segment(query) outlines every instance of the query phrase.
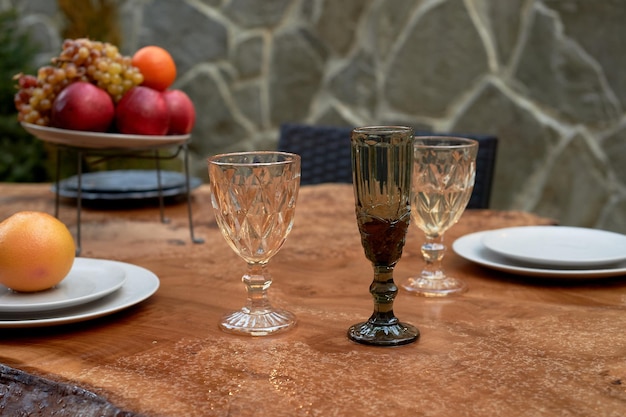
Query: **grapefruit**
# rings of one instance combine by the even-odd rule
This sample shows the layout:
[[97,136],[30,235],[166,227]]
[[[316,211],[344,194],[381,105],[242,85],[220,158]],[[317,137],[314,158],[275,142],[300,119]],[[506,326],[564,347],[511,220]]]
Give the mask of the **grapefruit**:
[[31,211],[23,211],[14,214],[0,223],[0,283],[15,291],[22,292],[34,292],[49,289],[62,281],[69,272],[75,259],[75,244],[71,234],[65,225],[55,217],[43,212]]

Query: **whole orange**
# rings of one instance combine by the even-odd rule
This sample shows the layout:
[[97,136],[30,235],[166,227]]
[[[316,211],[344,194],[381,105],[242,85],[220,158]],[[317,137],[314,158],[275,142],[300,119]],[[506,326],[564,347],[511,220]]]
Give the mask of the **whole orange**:
[[172,85],[176,78],[177,71],[175,62],[169,52],[161,47],[152,45],[146,46],[136,51],[131,60],[131,64],[140,70],[144,78],[142,85],[152,88],[159,91],[163,91]]
[[72,236],[65,224],[49,214],[35,211],[23,211],[14,214],[0,223],[0,283],[18,292],[34,292],[51,288],[63,280],[72,267],[75,257],[75,244]]

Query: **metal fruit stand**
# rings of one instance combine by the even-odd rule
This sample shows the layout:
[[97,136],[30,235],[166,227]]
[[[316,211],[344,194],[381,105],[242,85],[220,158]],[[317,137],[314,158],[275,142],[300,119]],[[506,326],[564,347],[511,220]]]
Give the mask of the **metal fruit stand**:
[[[76,151],[77,155],[76,162],[76,253],[78,257],[81,252],[81,214],[83,203],[83,157],[88,156],[96,156],[102,160],[117,157],[128,157],[154,159],[156,167],[157,195],[159,205],[161,222],[166,224],[169,220],[164,215],[164,201],[161,164],[162,160],[177,158],[182,151],[184,170],[184,196],[186,200],[190,238],[193,243],[204,243],[203,239],[195,237],[194,233],[191,197],[191,185],[189,169],[189,149],[190,135],[177,135],[157,136],[116,134],[68,130],[22,123],[23,128],[40,140],[55,144],[57,151],[57,159],[55,185],[55,217],[59,218],[60,196],[60,152],[70,149]],[[159,153],[161,150],[171,150],[166,154]]]

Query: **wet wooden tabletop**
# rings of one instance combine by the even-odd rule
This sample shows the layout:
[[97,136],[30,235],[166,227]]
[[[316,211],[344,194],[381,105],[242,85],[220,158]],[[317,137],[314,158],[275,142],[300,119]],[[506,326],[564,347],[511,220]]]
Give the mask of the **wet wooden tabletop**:
[[[425,299],[400,291],[395,304],[396,316],[419,327],[422,336],[418,343],[394,348],[367,347],[347,340],[346,331],[350,325],[368,318],[373,308],[368,288],[372,278],[371,266],[364,256],[355,222],[352,189],[350,185],[321,185],[301,188],[295,226],[282,250],[269,264],[275,280],[269,294],[275,304],[295,312],[299,321],[295,329],[283,334],[265,338],[240,337],[220,332],[216,322],[224,312],[243,306],[245,295],[240,279],[246,265],[227,246],[215,225],[206,185],[194,190],[192,208],[196,236],[206,239],[204,244],[190,243],[186,203],[166,206],[170,224],[160,224],[158,207],[101,210],[90,207],[82,211],[82,256],[128,262],[153,271],[162,283],[157,293],[143,303],[110,316],[75,324],[33,329],[0,329],[0,362],[13,369],[90,391],[123,410],[148,416],[473,416],[623,416],[626,412],[626,277],[572,282],[520,277],[482,268],[464,260],[449,250],[444,260],[447,270],[468,281],[471,290],[462,296],[446,299]],[[468,210],[447,235],[447,243],[467,233],[506,226],[543,224],[551,222],[526,213]],[[0,184],[0,218],[20,210],[54,211],[54,200],[49,184],[28,185]],[[397,283],[420,269],[420,233],[411,225],[404,253],[395,273]],[[75,230],[75,206],[66,201],[61,207],[60,218]]]

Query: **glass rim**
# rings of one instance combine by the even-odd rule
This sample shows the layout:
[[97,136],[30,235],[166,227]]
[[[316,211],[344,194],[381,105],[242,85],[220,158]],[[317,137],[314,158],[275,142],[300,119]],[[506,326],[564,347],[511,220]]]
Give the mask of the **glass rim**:
[[356,127],[352,130],[354,133],[363,134],[369,134],[379,132],[377,133],[384,132],[390,132],[388,133],[397,132],[413,132],[414,130],[412,127],[399,125],[373,125],[369,126]]
[[[287,165],[297,163],[301,158],[299,154],[281,151],[267,151],[250,151],[230,152],[222,153],[210,156],[207,159],[207,163],[210,164],[224,166],[228,165],[233,166],[253,166],[276,165]],[[277,155],[284,156],[285,160],[276,161],[260,162],[228,161],[222,159],[227,158],[245,156],[251,157],[255,155]]]
[[[414,138],[414,142],[413,146],[416,148],[470,148],[479,145],[479,141],[475,139],[465,137],[453,136],[448,136],[416,135]],[[422,140],[428,142],[432,142],[434,143],[419,143],[418,140]],[[444,142],[445,141],[451,142],[447,144],[441,143],[439,144],[433,142]]]

